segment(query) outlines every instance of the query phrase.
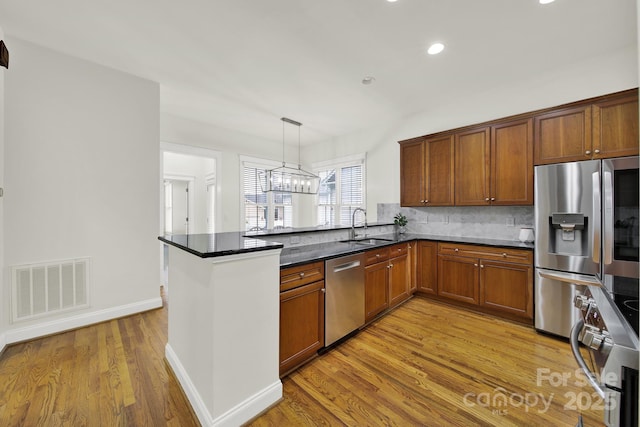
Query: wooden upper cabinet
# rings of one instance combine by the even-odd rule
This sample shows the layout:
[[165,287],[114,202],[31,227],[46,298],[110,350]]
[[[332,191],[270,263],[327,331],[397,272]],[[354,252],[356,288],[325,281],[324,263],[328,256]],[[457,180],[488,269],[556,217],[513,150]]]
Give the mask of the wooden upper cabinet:
[[401,144],[401,206],[450,206],[454,205],[453,182],[454,152],[453,135],[443,137]]
[[580,105],[555,110],[536,116],[534,120],[535,152],[534,162],[536,165],[574,161],[635,155],[639,154],[638,95],[637,89],[587,101]]
[[489,188],[490,139],[490,127],[486,127],[455,134],[455,205],[486,205],[490,203]]
[[491,148],[490,199],[492,205],[533,205],[533,122],[531,118],[492,126],[491,131]]
[[591,104],[578,107],[549,112],[535,117],[534,121],[535,147],[534,163],[538,165],[591,159],[591,133],[592,129],[591,122]]
[[425,166],[426,160],[424,151],[425,147],[422,141],[403,144],[400,147],[401,195],[401,206],[422,206],[425,199]]
[[426,164],[426,185],[425,202],[426,206],[452,206],[454,203],[454,137],[452,135],[441,138],[425,140]]
[[638,125],[639,121],[638,98],[637,94],[611,100],[595,103],[592,108],[593,118],[593,140],[592,149],[594,158],[618,157],[638,155],[639,151],[639,130]]

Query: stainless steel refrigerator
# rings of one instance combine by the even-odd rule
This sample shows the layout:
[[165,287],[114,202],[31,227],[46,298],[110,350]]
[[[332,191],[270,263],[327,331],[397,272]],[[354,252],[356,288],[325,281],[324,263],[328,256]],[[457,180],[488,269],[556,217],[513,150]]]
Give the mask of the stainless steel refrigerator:
[[615,274],[638,278],[638,156],[614,159],[595,160],[539,166],[535,169],[535,326],[538,330],[569,338],[571,328],[580,318],[579,312],[573,305],[575,296],[582,293],[587,285],[598,285],[604,274]]

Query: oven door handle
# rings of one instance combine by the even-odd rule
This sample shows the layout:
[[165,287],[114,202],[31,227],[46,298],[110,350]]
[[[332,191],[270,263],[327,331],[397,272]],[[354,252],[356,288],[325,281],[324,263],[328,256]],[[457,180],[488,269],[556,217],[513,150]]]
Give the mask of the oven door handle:
[[586,376],[588,381],[603,400],[605,399],[605,392],[599,383],[598,383],[596,375],[590,371],[580,352],[580,348],[579,335],[584,325],[584,320],[579,320],[572,328],[570,335],[571,350],[576,361]]
[[561,272],[555,271],[551,271],[538,268],[537,271],[541,277],[553,280],[574,284],[593,286],[602,287],[601,282],[594,276],[578,275],[580,274]]

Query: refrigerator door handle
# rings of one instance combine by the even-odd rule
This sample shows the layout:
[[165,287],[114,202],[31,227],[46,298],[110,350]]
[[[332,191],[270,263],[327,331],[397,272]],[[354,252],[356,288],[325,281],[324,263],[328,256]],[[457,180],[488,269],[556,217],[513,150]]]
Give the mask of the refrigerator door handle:
[[610,170],[605,170],[603,173],[603,191],[604,201],[603,205],[604,213],[604,246],[603,250],[604,254],[604,265],[611,264],[613,260],[613,240],[614,232],[613,209],[613,189],[612,174]]
[[572,273],[545,270],[541,269],[537,269],[537,272],[541,277],[549,279],[567,283],[601,287],[601,282],[594,276],[589,276]]
[[599,172],[595,172],[592,174],[593,196],[593,204],[592,211],[593,222],[591,240],[592,238],[592,258],[593,262],[598,263],[600,262],[601,238],[601,205],[600,182],[600,176]]

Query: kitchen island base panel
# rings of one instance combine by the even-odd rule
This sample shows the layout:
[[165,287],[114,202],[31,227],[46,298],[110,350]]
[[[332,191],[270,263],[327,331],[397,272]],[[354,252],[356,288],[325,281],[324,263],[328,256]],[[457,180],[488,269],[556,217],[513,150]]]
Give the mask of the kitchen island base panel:
[[165,354],[202,424],[209,426],[237,425],[249,420],[282,398],[282,385],[279,378],[279,249],[213,258],[200,258],[181,249],[169,246],[169,285],[169,338]]

